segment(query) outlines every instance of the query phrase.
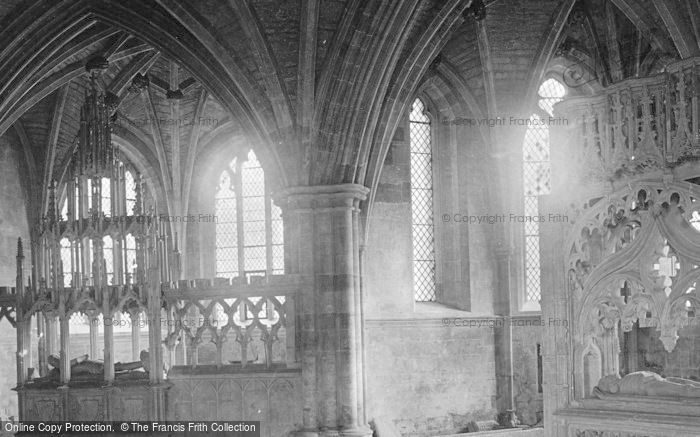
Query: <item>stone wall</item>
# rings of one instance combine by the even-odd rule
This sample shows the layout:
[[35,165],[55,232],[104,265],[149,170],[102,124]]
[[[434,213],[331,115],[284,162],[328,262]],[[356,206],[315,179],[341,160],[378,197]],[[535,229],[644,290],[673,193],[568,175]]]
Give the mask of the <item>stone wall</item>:
[[[468,421],[496,419],[496,393],[495,331],[488,323],[500,320],[494,316],[495,270],[490,243],[493,226],[454,223],[453,215],[488,214],[488,182],[476,165],[479,155],[477,139],[462,137],[460,133],[443,126],[434,126],[434,208],[437,302],[414,302],[411,223],[410,160],[408,125],[404,124],[396,133],[385,160],[371,213],[364,263],[363,293],[366,322],[366,350],[367,394],[370,417],[383,417],[394,422],[403,436],[424,436],[466,431]],[[482,321],[481,326],[461,326],[464,320]],[[442,220],[446,214],[451,220]]]
[[[680,329],[678,333],[679,338],[675,347],[670,354],[666,351],[660,338],[660,332],[653,328],[637,328],[637,338],[636,357],[631,357],[636,363],[636,368],[631,370],[655,372],[665,377],[675,377],[700,380],[700,326],[696,318],[692,322]],[[624,365],[627,360],[624,352],[629,349],[632,354],[633,346],[625,344],[625,335],[621,333],[621,354],[620,358],[624,371],[628,371]]]
[[394,422],[403,436],[423,436],[454,432],[465,432],[469,421],[495,419],[494,399],[496,395],[493,330],[487,327],[443,326],[441,319],[414,319],[401,321],[368,321],[366,327],[367,386],[370,418],[383,417]]
[[412,270],[411,211],[410,174],[410,152],[405,129],[401,128],[397,133],[386,157],[382,171],[380,187],[377,191],[369,224],[369,235],[364,266],[364,280],[363,287],[372,305],[364,305],[368,318],[393,318],[410,317],[414,306]]
[[515,408],[522,424],[533,425],[540,421],[543,408],[543,396],[538,387],[538,347],[542,341],[544,326],[539,326],[543,322],[539,315],[535,316],[519,317],[512,319],[513,329],[513,367]]

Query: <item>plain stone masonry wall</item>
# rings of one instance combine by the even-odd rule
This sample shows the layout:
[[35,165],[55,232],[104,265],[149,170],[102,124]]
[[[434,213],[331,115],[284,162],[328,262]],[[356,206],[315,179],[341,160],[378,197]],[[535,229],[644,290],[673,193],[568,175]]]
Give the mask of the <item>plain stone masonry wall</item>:
[[368,400],[371,417],[384,417],[394,422],[403,436],[435,435],[439,433],[464,432],[469,421],[496,419],[495,400],[496,392],[493,330],[487,327],[443,326],[441,319],[414,320],[401,321],[382,321],[374,320],[366,322],[368,391]]
[[538,326],[533,326],[532,322],[537,322],[541,320],[539,316],[514,318],[513,337],[513,364],[515,408],[522,423],[529,425],[534,425],[540,420],[543,409],[543,393],[538,393],[537,358],[537,345],[541,343],[544,332],[544,327]]
[[[370,418],[383,417],[394,422],[404,437],[466,431],[468,421],[497,419],[496,349],[496,331],[488,327],[443,326],[442,318],[480,317],[493,319],[496,290],[496,272],[492,246],[494,225],[455,223],[454,216],[492,214],[491,198],[492,182],[487,176],[486,154],[479,136],[472,130],[442,125],[439,121],[452,110],[436,101],[424,99],[433,119],[433,171],[435,247],[437,264],[436,291],[437,303],[415,303],[413,294],[409,126],[405,121],[397,131],[385,159],[371,214],[364,263],[364,294],[365,298],[367,387]],[[427,89],[426,94],[433,96],[435,90]]]
[[364,266],[365,281],[364,286],[372,305],[365,305],[366,318],[394,318],[411,316],[413,309],[412,250],[411,232],[410,151],[404,128],[399,128],[386,157],[382,171],[380,186],[376,193],[370,225],[368,246]]
[[[671,353],[667,353],[660,338],[660,332],[653,328],[645,328],[641,329],[635,326],[635,329],[646,331],[648,338],[644,341],[638,341],[637,370],[646,370],[658,373],[665,377],[675,377],[700,380],[700,325],[689,325],[680,329],[678,333],[679,338],[675,347]],[[619,347],[624,348],[622,340]],[[637,335],[642,338],[642,331]]]

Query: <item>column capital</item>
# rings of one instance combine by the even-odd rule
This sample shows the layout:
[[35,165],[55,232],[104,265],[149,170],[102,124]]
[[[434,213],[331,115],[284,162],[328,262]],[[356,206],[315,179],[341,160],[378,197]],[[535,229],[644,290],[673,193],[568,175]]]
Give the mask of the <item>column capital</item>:
[[360,201],[366,200],[370,188],[357,184],[339,184],[333,185],[291,187],[278,192],[275,198],[275,203],[284,209],[288,209],[297,211],[310,210],[318,210],[342,208],[356,208]]

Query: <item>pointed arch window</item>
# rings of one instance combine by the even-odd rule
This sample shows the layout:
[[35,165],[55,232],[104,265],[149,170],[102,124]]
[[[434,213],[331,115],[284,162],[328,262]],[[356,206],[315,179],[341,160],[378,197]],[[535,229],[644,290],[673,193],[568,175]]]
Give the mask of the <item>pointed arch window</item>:
[[425,114],[426,110],[424,103],[420,98],[416,98],[413,103],[409,117],[410,133],[410,181],[412,220],[413,266],[414,301],[436,301],[435,272],[436,268],[435,257],[433,182],[433,167],[431,123],[429,117]]
[[[565,86],[555,79],[551,78],[543,82],[538,91],[539,95],[538,108],[530,117],[523,145],[523,160],[524,216],[539,217],[538,197],[550,193],[550,151],[548,117],[553,116],[553,106],[567,95]],[[532,220],[524,223],[525,273],[525,306],[538,305],[541,297],[539,233],[539,222]]]
[[250,277],[284,273],[283,238],[283,231],[280,207],[273,204],[269,188],[266,184],[264,171],[254,151],[250,150],[245,154],[235,157],[221,173],[215,198],[216,234],[216,276],[221,277],[245,277],[248,281]]

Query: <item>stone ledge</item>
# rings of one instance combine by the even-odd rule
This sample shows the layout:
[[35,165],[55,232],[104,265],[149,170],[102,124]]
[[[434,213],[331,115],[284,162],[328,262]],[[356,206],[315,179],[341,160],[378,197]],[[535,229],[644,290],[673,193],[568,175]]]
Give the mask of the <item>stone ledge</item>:
[[696,416],[700,410],[700,399],[686,398],[658,398],[638,396],[625,396],[600,394],[601,398],[597,399],[584,399],[580,401],[583,408],[596,410],[643,413],[672,415],[679,416]]
[[[637,434],[654,437],[677,436],[698,436],[697,431],[700,427],[700,419],[697,415],[697,407],[695,407],[695,414],[691,416],[665,413],[658,408],[656,413],[644,413],[632,411],[612,411],[603,409],[585,408],[571,408],[558,410],[554,413],[557,418],[566,422],[569,429],[584,430],[607,431],[623,433]],[[662,407],[664,400],[655,399],[657,407]],[[600,408],[605,408],[604,404],[600,404]]]
[[514,428],[510,429],[505,429],[486,431],[446,435],[438,437],[461,437],[484,436],[509,437],[513,436],[520,437],[540,437],[544,436],[544,428],[538,428],[524,429],[520,428]]
[[295,377],[301,374],[301,368],[290,368],[283,365],[278,366],[274,366],[268,369],[260,365],[250,365],[244,369],[239,365],[224,365],[220,366],[214,365],[199,365],[194,368],[191,366],[175,366],[169,371],[167,380],[172,381],[176,381],[182,379],[190,379],[194,377],[202,379],[252,378],[289,377]]

